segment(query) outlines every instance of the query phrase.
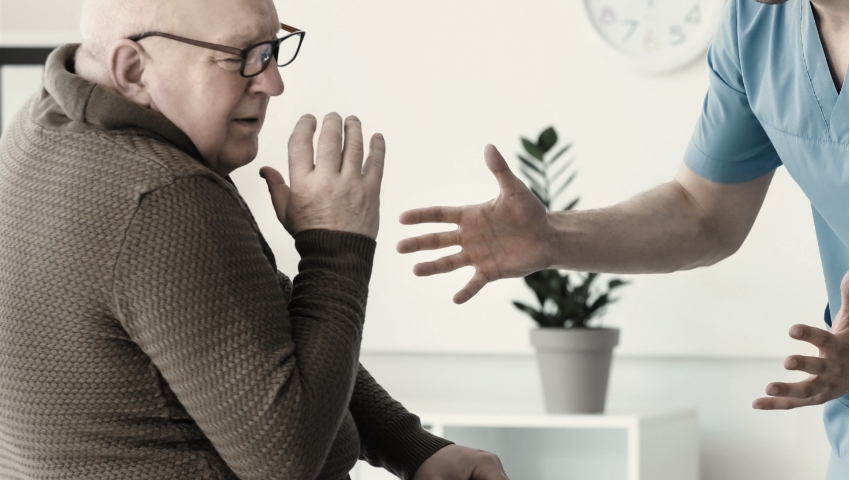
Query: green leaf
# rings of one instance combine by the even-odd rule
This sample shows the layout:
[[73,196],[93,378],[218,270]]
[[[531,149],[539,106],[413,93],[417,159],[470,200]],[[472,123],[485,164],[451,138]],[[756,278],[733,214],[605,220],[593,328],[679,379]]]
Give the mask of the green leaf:
[[628,284],[631,283],[620,279],[614,279],[610,281],[609,280],[608,286],[609,290],[611,290]]
[[545,281],[540,272],[534,272],[534,273],[527,275],[524,279],[526,283],[535,294],[542,309],[544,303],[549,293],[545,289]]
[[575,179],[577,175],[577,172],[571,175],[556,191],[551,197],[553,199],[557,199],[569,186]]
[[587,300],[589,291],[591,286],[595,279],[598,275],[598,273],[588,273],[586,278],[583,284],[579,288],[577,292],[581,298],[585,301]]
[[600,308],[606,305],[609,301],[608,294],[603,294],[594,301],[592,305],[588,309],[588,313],[591,314],[595,312]]
[[547,210],[550,208],[550,201],[542,196],[542,195],[533,189],[532,188],[532,193],[538,198]]
[[561,166],[554,174],[549,176],[549,178],[552,183],[556,183],[561,175],[568,170],[570,166],[574,163],[575,159],[570,159]]
[[542,161],[544,156],[544,152],[535,144],[526,138],[522,138],[521,140],[524,147],[529,154],[533,157],[537,159]]
[[542,176],[545,175],[542,168],[532,161],[526,158],[521,155],[517,155],[520,161],[526,166],[536,172]]
[[539,178],[543,176],[531,170],[527,167],[525,165],[521,165],[520,169],[524,176],[531,182],[536,186],[544,193],[546,189],[542,185],[542,180]]
[[545,321],[545,315],[533,308],[523,303],[514,301],[513,303],[515,307],[532,317],[532,319],[541,324]]
[[570,149],[573,145],[572,143],[569,143],[556,153],[553,157],[548,160],[548,162],[550,165],[555,163],[562,155]]
[[573,209],[578,203],[580,199],[581,198],[577,197],[561,211],[568,211]]
[[537,144],[541,150],[545,153],[549,151],[558,141],[558,137],[556,132],[553,127],[549,127],[540,134],[538,140]]

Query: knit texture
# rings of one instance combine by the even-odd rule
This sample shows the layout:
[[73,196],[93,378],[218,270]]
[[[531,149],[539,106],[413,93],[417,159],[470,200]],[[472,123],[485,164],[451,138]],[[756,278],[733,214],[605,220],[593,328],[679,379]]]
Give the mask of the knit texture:
[[0,138],[0,478],[230,479],[344,479],[359,456],[408,479],[425,459],[449,443],[422,430],[418,419],[393,400],[358,363],[375,241],[355,234],[314,230],[295,237],[301,260],[294,282],[276,270],[275,259],[233,183],[207,169],[190,140],[163,116],[125,100],[73,74],[74,45],[55,50],[45,67],[44,90],[28,103]]

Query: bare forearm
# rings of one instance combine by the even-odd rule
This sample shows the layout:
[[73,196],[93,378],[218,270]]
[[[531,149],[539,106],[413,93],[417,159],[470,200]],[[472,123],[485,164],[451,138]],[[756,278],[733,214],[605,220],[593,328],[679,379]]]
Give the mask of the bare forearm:
[[677,180],[664,184],[617,205],[597,210],[550,213],[551,232],[548,243],[554,266],[573,270],[618,273],[658,273],[690,269],[715,263],[732,254],[738,247],[735,241],[730,241],[706,217],[701,207]]

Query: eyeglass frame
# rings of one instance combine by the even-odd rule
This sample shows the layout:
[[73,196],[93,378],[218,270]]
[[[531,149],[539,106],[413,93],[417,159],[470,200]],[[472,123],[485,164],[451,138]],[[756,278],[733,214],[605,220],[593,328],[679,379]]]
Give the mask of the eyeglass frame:
[[268,41],[261,42],[249,46],[244,49],[200,41],[161,32],[148,32],[130,37],[127,39],[136,42],[147,37],[157,36],[200,47],[229,54],[240,57],[242,61],[240,69],[240,75],[245,78],[251,78],[261,74],[266,70],[271,63],[271,56],[259,72],[249,75],[244,75],[248,53],[255,48],[265,44],[277,44],[277,46],[273,46],[273,55],[277,60],[277,54],[280,43],[289,38],[295,36],[300,36],[298,48],[290,61],[283,65],[276,64],[280,67],[284,67],[292,63],[295,59],[300,51],[305,32],[301,30],[280,22],[281,29],[291,33],[283,37]]

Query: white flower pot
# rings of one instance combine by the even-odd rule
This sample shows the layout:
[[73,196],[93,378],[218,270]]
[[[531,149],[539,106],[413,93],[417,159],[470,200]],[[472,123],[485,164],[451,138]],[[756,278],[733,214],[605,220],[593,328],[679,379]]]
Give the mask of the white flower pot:
[[576,329],[554,328],[536,328],[531,330],[531,342],[537,351],[537,357],[543,388],[546,412],[556,414],[602,413],[604,409],[613,348],[618,344],[620,330],[605,328],[586,328]]

